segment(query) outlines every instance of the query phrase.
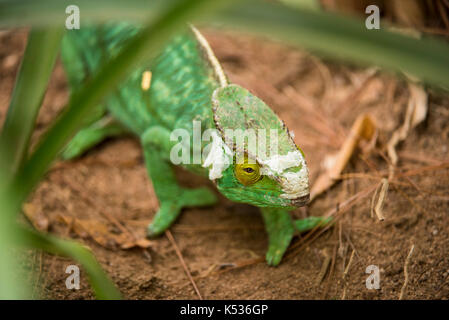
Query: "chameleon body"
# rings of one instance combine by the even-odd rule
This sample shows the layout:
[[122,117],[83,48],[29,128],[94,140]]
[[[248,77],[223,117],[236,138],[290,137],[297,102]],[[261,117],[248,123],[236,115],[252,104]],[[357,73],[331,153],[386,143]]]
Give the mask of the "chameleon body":
[[[247,203],[260,207],[269,239],[269,247],[265,258],[270,265],[278,265],[295,232],[304,232],[328,221],[317,216],[294,221],[288,212],[307,203],[309,195],[307,166],[302,152],[296,145],[284,124],[264,102],[245,89],[229,82],[206,40],[197,29],[191,26],[170,41],[155,60],[149,61],[131,74],[86,120],[85,125],[68,144],[62,154],[62,158],[69,159],[77,157],[107,137],[131,133],[140,139],[144,154],[145,164],[159,202],[159,209],[148,228],[148,236],[159,236],[173,223],[184,207],[211,206],[218,200],[212,191],[204,187],[189,189],[179,186],[173,171],[173,155],[178,156],[177,149],[188,151],[188,161],[179,164],[191,171],[209,177],[215,184],[220,193],[233,201]],[[68,31],[63,41],[61,54],[71,89],[75,90],[100,67],[104,60],[118,53],[124,43],[139,30],[125,23],[117,23]],[[254,129],[259,140],[267,143],[260,148],[265,153],[252,152],[248,140],[236,141],[249,129]],[[173,138],[173,133],[180,130],[189,134],[187,141],[179,141],[178,137]],[[195,149],[195,129],[203,135]],[[203,139],[207,131],[210,139]],[[275,146],[272,137],[272,132],[277,142]],[[199,150],[200,161],[195,161]]]

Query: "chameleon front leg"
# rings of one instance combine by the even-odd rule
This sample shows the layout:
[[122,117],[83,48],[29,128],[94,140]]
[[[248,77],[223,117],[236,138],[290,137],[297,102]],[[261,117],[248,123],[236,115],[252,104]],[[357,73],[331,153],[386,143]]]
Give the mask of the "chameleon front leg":
[[289,212],[289,210],[280,208],[261,208],[262,215],[269,240],[268,250],[266,254],[266,260],[269,265],[274,266],[279,264],[293,237],[295,232],[295,226]]
[[209,206],[216,203],[217,198],[213,192],[205,187],[193,189],[184,188],[178,185],[172,166],[164,155],[168,155],[174,142],[169,141],[170,132],[162,127],[156,126],[149,129],[142,135],[141,139],[144,151],[145,163],[157,197],[159,201],[159,209],[152,221],[148,227],[147,232],[148,236],[152,237],[157,236],[164,232],[177,219],[183,207]]
[[269,265],[275,266],[279,264],[293,237],[296,232],[302,233],[313,229],[318,226],[324,226],[331,222],[331,218],[319,217],[308,217],[303,219],[293,220],[290,215],[288,209],[276,208],[261,208],[263,218],[269,239],[269,247],[266,256],[266,260]]
[[63,159],[72,159],[81,155],[94,146],[101,142],[106,138],[121,135],[127,133],[127,130],[110,116],[106,115],[89,125],[79,131],[66,146],[61,155]]

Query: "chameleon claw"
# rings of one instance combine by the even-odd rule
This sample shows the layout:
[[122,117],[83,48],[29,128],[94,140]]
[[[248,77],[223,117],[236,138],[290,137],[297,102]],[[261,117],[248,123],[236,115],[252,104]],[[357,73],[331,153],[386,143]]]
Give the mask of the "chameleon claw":
[[171,226],[174,221],[176,220],[180,213],[182,208],[189,207],[194,207],[209,206],[214,204],[218,201],[216,195],[209,189],[205,187],[194,189],[183,189],[180,193],[179,197],[161,202],[160,207],[153,220],[147,228],[147,237],[156,237],[160,235]]
[[147,237],[156,237],[160,235],[171,226],[173,222],[177,219],[181,211],[181,207],[177,203],[173,202],[162,202],[158,211],[152,221],[149,225],[147,229]]
[[280,251],[282,250],[277,250],[273,252],[273,250],[269,250],[266,255],[266,261],[269,266],[273,266],[274,267],[278,265],[279,265],[283,256],[283,252]]
[[147,228],[147,237],[152,238],[156,237],[161,235],[165,230],[157,230],[157,228],[155,228],[153,224],[150,224]]

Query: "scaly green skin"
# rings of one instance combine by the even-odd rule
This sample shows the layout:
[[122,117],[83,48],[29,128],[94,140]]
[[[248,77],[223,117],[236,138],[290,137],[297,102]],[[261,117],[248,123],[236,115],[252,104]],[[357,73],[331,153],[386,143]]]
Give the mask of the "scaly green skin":
[[[200,121],[202,133],[207,129],[218,129],[223,139],[227,138],[225,129],[276,129],[280,139],[279,148],[282,155],[298,150],[287,130],[267,105],[244,89],[234,85],[229,85],[225,77],[201,36],[195,29],[187,28],[182,34],[171,40],[157,59],[149,62],[131,74],[86,121],[85,125],[67,146],[62,155],[66,159],[75,158],[107,137],[130,133],[139,137],[144,151],[145,163],[161,207],[148,228],[148,236],[159,236],[174,222],[184,207],[207,206],[215,204],[217,200],[216,195],[207,188],[187,189],[179,186],[170,163],[170,151],[175,144],[170,138],[170,133],[175,129],[185,129],[193,135],[193,121]],[[278,265],[295,232],[304,232],[329,221],[321,218],[312,217],[293,222],[288,211],[297,206],[303,205],[308,197],[308,183],[307,196],[294,200],[280,197],[286,191],[276,175],[267,175],[251,186],[243,186],[234,175],[235,164],[232,163],[215,182],[219,191],[233,201],[249,203],[261,208],[269,239],[269,247],[266,258],[270,265]],[[139,30],[125,23],[69,30],[63,41],[62,57],[72,91],[76,89],[90,74],[94,73],[106,57],[117,54],[124,42]],[[152,70],[151,88],[144,91],[141,85],[143,72]],[[207,175],[209,170],[200,164],[182,165],[197,174]],[[285,170],[292,173],[299,172],[305,164]],[[234,159],[244,154],[244,150],[233,149]],[[208,142],[202,142],[203,148]],[[262,160],[254,156],[257,161]]]

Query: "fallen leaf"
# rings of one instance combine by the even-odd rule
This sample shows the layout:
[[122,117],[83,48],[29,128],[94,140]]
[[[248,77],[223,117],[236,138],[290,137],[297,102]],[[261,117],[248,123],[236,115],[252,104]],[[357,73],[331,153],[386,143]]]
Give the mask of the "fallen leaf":
[[36,230],[41,231],[48,231],[49,225],[49,221],[45,214],[41,211],[36,208],[33,204],[29,203],[25,203],[22,207],[23,212],[24,214],[31,223]]
[[153,246],[154,242],[144,238],[142,238],[129,242],[123,243],[121,246],[122,249],[130,249],[134,247],[147,248]]
[[354,152],[360,140],[370,140],[375,136],[376,126],[370,115],[362,114],[355,121],[348,136],[344,142],[340,150],[336,155],[332,155],[325,158],[325,170],[317,179],[313,185],[311,191],[311,201],[333,185],[339,178],[341,174]]
[[110,249],[115,249],[118,247],[122,249],[130,249],[135,247],[146,248],[153,246],[153,242],[144,238],[138,238],[129,233],[116,233],[112,231],[109,225],[98,220],[88,219],[79,219],[72,217],[61,215],[59,215],[60,220],[66,224],[81,238],[90,238],[103,247]]
[[407,108],[406,113],[403,124],[395,131],[390,139],[387,144],[387,153],[390,158],[393,165],[395,166],[398,161],[398,157],[396,151],[396,147],[398,143],[404,140],[408,136],[409,132],[426,118],[428,108],[427,99],[427,94],[421,85],[409,83],[409,87],[410,95]]

